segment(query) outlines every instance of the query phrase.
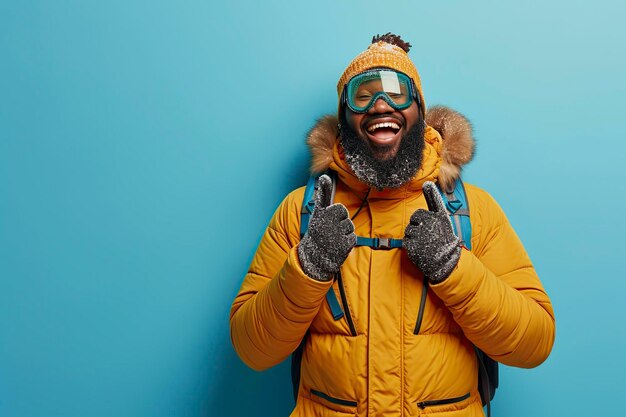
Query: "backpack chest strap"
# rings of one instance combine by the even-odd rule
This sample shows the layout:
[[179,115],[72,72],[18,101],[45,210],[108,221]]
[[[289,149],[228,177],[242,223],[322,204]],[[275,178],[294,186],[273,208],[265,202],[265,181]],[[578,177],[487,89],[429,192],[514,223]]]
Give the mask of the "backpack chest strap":
[[357,236],[357,241],[356,246],[365,246],[370,247],[375,250],[387,250],[391,249],[402,248],[402,239],[386,238],[374,237],[376,238],[370,238],[359,236]]

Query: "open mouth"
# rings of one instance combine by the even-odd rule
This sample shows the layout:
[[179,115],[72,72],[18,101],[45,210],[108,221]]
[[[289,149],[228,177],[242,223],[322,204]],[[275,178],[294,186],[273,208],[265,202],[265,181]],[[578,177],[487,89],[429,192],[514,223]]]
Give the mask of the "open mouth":
[[394,120],[374,120],[366,125],[365,128],[366,133],[373,142],[383,145],[387,145],[393,143],[398,138],[401,128],[401,123]]

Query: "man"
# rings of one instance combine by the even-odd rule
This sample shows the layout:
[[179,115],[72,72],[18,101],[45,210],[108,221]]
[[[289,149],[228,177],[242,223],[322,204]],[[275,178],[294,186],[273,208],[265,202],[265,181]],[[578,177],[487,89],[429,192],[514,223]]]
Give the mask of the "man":
[[[393,34],[374,37],[373,43],[347,66],[338,83],[339,104],[338,118],[323,118],[309,134],[313,173],[333,171],[337,178],[335,186],[327,175],[320,176],[315,194],[316,204],[305,235],[300,239],[300,217],[304,188],[290,192],[274,214],[234,303],[230,314],[232,342],[241,359],[253,369],[265,369],[281,362],[303,343],[297,403],[292,416],[356,415],[361,416],[412,416],[424,413],[451,416],[483,416],[477,380],[478,365],[475,346],[502,364],[533,368],[546,359],[553,345],[555,326],[552,306],[523,247],[499,206],[485,191],[465,183],[472,230],[470,243],[456,237],[435,183],[445,190],[455,186],[462,166],[472,158],[474,145],[466,118],[441,106],[426,112],[419,76],[408,54],[409,45]],[[378,238],[376,247],[357,245],[357,237]],[[391,239],[402,239],[401,247],[390,245]]]

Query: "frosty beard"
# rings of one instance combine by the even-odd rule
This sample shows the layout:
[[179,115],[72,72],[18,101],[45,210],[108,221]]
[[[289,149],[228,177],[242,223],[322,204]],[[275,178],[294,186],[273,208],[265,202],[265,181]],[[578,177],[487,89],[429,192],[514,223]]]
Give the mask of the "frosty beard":
[[387,188],[397,188],[410,181],[420,168],[423,156],[425,124],[421,118],[401,139],[399,148],[395,156],[384,160],[376,158],[364,139],[361,139],[346,121],[345,114],[342,114],[341,121],[340,138],[345,154],[345,161],[359,180],[380,190]]

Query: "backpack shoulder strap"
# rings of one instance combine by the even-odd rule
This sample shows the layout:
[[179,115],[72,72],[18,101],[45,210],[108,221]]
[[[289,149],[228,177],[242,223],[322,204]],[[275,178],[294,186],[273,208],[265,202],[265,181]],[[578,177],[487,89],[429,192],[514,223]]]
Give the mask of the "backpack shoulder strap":
[[[318,178],[323,174],[311,175],[306,184],[301,210],[300,237],[301,239],[308,229],[309,221],[315,207],[314,194],[318,187]],[[308,331],[298,346],[291,356],[291,375],[294,400],[297,402],[301,372],[301,364],[305,346],[308,335]],[[327,291],[326,299],[335,320],[338,320],[344,317],[344,312],[340,304],[332,287]],[[334,200],[336,187],[336,172],[331,170],[325,172],[331,179],[332,185],[331,204]]]
[[301,209],[300,238],[302,238],[308,229],[309,221],[315,206],[314,194],[318,187],[318,179],[321,175],[326,174],[331,178],[332,184],[331,204],[334,200],[336,188],[336,172],[329,169],[325,172],[310,176],[306,185]]
[[297,402],[300,381],[301,375],[301,368],[302,358],[306,341],[308,337],[308,332],[307,332],[296,349],[291,356],[291,374],[293,394],[294,402]]
[[308,228],[309,220],[315,206],[314,197],[315,186],[317,181],[318,176],[310,176],[307,182],[304,194],[301,210],[300,237],[301,239],[306,232]]
[[464,185],[460,177],[455,182],[453,189],[445,190],[438,186],[440,192],[453,225],[454,233],[460,238],[461,238],[465,247],[471,250],[471,240],[472,230],[470,218],[470,210]]
[[[464,185],[460,178],[456,180],[453,188],[449,190],[445,190],[439,189],[451,219],[455,234],[462,239],[464,246],[471,250],[471,231],[470,210]],[[490,416],[491,412],[491,407],[490,402],[494,397],[499,383],[498,362],[492,359],[478,348],[474,346],[475,350],[479,369],[478,380],[478,387],[482,402],[487,408],[487,415]]]

